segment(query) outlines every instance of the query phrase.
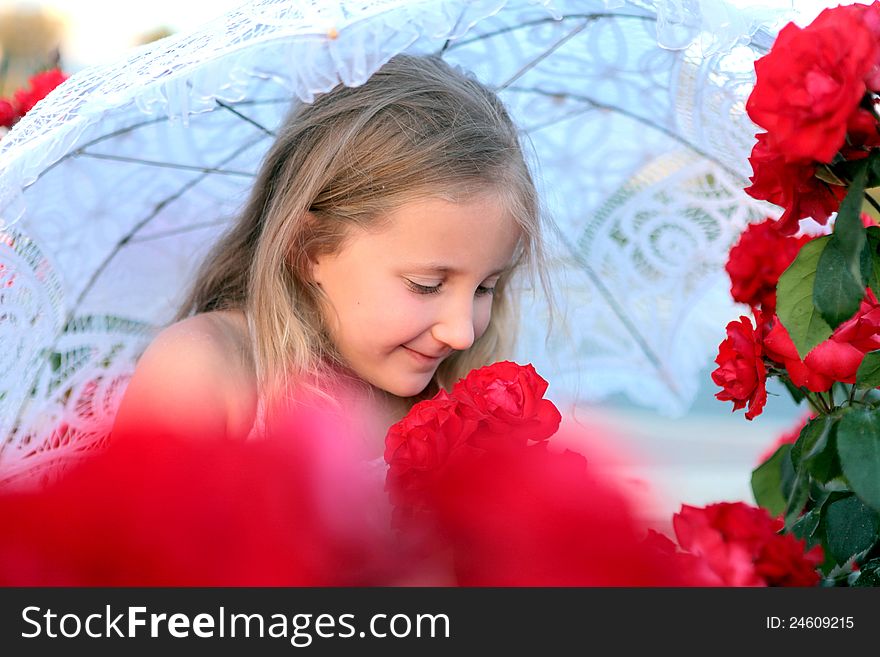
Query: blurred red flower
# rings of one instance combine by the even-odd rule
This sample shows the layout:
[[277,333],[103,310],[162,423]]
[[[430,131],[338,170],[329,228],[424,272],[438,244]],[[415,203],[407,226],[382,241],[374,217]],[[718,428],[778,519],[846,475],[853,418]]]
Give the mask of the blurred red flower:
[[29,111],[41,100],[69,77],[59,69],[55,68],[44,71],[32,76],[29,80],[27,88],[17,90],[14,94],[14,102],[19,115],[22,116]]
[[9,128],[18,120],[19,116],[13,104],[7,100],[0,98],[0,127]]
[[638,522],[631,503],[620,488],[598,476],[595,464],[588,467],[584,457],[571,451],[553,452],[543,442],[518,450],[507,450],[492,455],[491,460],[462,460],[439,481],[435,501],[441,540],[449,545],[458,584],[462,586],[679,586],[688,583],[662,556],[643,542],[645,528]]
[[717,578],[716,585],[733,586],[815,586],[819,580],[817,569],[824,559],[820,545],[805,551],[806,544],[792,535],[776,533],[783,528],[781,520],[772,518],[766,510],[739,502],[722,502],[699,508],[682,504],[681,511],[673,516],[673,525],[677,540],[682,549],[702,559],[707,571]]
[[12,99],[0,99],[0,127],[10,128],[16,123],[41,100],[69,77],[58,69],[49,69],[33,76],[28,80],[28,87],[14,91]]
[[145,428],[141,436],[127,435],[111,442],[107,450],[82,463],[46,489],[3,493],[0,500],[0,584],[8,586],[287,586],[365,585],[390,583],[407,575],[405,565],[395,559],[379,501],[381,481],[365,479],[363,463],[355,463],[330,441],[310,438],[320,418],[287,423],[292,432],[260,441],[184,440],[156,434]]

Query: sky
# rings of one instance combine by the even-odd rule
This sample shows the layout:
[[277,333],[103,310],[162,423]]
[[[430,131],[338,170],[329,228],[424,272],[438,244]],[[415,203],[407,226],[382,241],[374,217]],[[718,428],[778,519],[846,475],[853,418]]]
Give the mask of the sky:
[[[163,26],[175,31],[192,29],[243,3],[245,0],[147,0],[143,2],[127,2],[116,0],[0,0],[0,9],[25,4],[42,7],[55,13],[64,19],[67,25],[66,37],[62,47],[65,69],[72,71],[90,65],[106,63],[118,57],[135,44],[140,36]],[[785,7],[792,5],[810,19],[824,7],[841,4],[831,0],[727,0],[732,4],[740,6]],[[702,0],[710,9],[718,0]]]

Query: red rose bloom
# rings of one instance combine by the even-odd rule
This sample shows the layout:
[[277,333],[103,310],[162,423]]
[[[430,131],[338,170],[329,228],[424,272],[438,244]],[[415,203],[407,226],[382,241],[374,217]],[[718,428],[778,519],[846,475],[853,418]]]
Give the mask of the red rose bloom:
[[784,325],[775,318],[772,327],[764,338],[764,347],[767,357],[784,366],[793,384],[799,387],[804,387],[813,392],[823,392],[829,390],[834,382],[855,383],[856,373],[866,353],[880,348],[880,305],[870,290],[855,316],[838,326],[830,337],[811,350],[802,361]]
[[[722,401],[734,401],[734,411],[749,405],[745,417],[750,420],[760,414],[767,400],[766,383],[766,370],[763,360],[763,352],[760,335],[754,329],[750,320],[745,316],[741,316],[739,321],[731,321],[726,328],[728,337],[719,346],[719,353],[715,360],[719,367],[711,375],[713,381],[724,389],[715,396]],[[760,327],[760,314],[757,321]]]
[[435,398],[417,403],[403,419],[391,427],[386,435],[384,457],[389,466],[386,478],[386,486],[392,502],[400,509],[397,525],[406,516],[429,505],[433,486],[446,469],[456,458],[482,452],[468,442],[478,425],[476,421],[462,416],[460,403],[442,391]]
[[763,544],[755,561],[755,573],[766,582],[766,586],[789,587],[804,587],[815,586],[819,580],[817,569],[822,563],[824,556],[821,546],[815,546],[805,553],[805,542],[790,534],[775,534],[772,539]]
[[741,235],[737,243],[730,251],[726,269],[732,282],[731,293],[734,300],[746,304],[770,314],[775,313],[776,301],[776,288],[779,277],[795,258],[803,244],[811,240],[812,236],[790,237],[782,235],[775,227],[775,220],[768,219],[762,222],[750,224]]
[[852,6],[825,10],[808,26],[802,29],[790,23],[780,31],[770,52],[755,63],[757,82],[747,102],[747,112],[752,120],[767,131],[774,146],[789,161],[805,160],[829,163],[844,144],[849,116],[856,111],[867,89],[865,79],[874,73],[880,53],[876,37],[867,25],[863,13],[879,11],[876,7]]
[[805,554],[805,542],[788,535],[777,534],[782,527],[782,522],[771,517],[765,509],[750,506],[740,502],[732,503],[723,502],[700,508],[682,505],[681,511],[673,516],[673,526],[680,546],[685,550],[703,559],[708,569],[717,576],[721,585],[734,586],[813,586],[819,581],[816,569],[823,559],[821,547],[816,546]]
[[[872,149],[880,146],[880,134],[875,114],[861,107],[849,117],[847,132],[847,139],[845,145],[841,148],[840,153],[846,160],[856,160],[866,158]],[[874,104],[878,104],[875,99]]]
[[800,220],[808,216],[824,226],[831,214],[837,211],[846,193],[846,187],[828,183],[815,177],[817,166],[810,162],[787,162],[781,153],[770,145],[766,133],[759,133],[749,159],[753,169],[752,185],[744,190],[756,199],[765,200],[783,208],[783,214],[774,226],[782,234],[791,235],[797,232]]
[[15,92],[14,99],[19,115],[22,116],[33,108],[37,103],[68,78],[66,74],[62,73],[59,69],[51,69],[32,76],[29,81],[29,87]]
[[11,128],[18,119],[19,118],[17,110],[12,103],[5,99],[0,99],[0,127]]
[[552,402],[542,398],[548,386],[547,381],[540,377],[530,363],[524,366],[508,361],[504,361],[471,371],[466,377],[455,384],[451,393],[452,397],[462,402],[464,414],[479,421],[495,434],[501,434],[511,441],[524,444],[528,440],[537,441],[549,438],[559,427],[561,416],[558,410]]

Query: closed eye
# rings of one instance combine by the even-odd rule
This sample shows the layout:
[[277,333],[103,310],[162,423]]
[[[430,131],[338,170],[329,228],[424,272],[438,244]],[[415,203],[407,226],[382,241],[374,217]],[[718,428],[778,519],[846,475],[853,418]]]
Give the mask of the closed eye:
[[[408,279],[405,279],[408,287],[414,292],[418,294],[435,294],[440,292],[442,286],[442,282],[437,284],[436,286],[427,286],[416,283]],[[476,287],[475,296],[482,296],[494,294],[495,287],[481,286]]]
[[435,286],[424,286],[409,280],[410,279],[405,279],[408,286],[411,290],[419,294],[432,294],[439,293],[442,283],[440,283]]

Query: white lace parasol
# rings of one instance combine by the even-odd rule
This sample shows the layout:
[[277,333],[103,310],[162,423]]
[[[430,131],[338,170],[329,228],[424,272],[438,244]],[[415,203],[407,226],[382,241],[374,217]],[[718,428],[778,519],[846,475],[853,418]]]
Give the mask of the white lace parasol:
[[546,209],[561,230],[552,239],[553,271],[564,315],[547,342],[547,306],[539,297],[527,304],[517,360],[531,362],[551,382],[553,395],[592,401],[618,391],[670,415],[685,411],[695,396],[698,374],[711,358],[733,308],[722,269],[728,248],[745,225],[768,212],[743,194],[754,128],[743,112],[756,58],[767,49],[782,15],[763,6],[737,10],[722,0],[629,1],[370,0],[333,3],[254,0],[191,33],[175,35],[136,50],[122,61],[78,72],[40,103],[0,143],[0,469],[7,479],[102,442],[135,361],[155,331],[171,317],[197,262],[242,204],[262,156],[293,97],[307,101],[338,84],[358,85],[397,52],[439,53],[497,89],[525,134]]

